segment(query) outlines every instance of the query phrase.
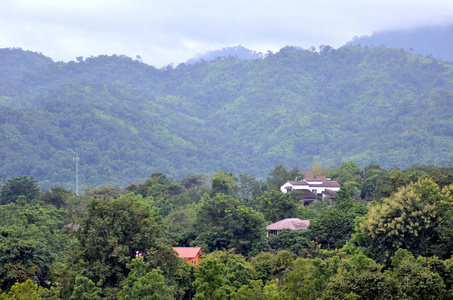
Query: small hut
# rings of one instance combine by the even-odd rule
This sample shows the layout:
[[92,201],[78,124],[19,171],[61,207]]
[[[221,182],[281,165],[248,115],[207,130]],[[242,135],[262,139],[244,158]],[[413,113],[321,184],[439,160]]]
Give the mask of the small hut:
[[173,247],[173,251],[177,252],[179,258],[180,257],[186,259],[186,262],[196,265],[198,265],[199,261],[201,257],[204,253],[201,247]]
[[308,220],[301,220],[297,218],[288,218],[286,219],[285,219],[269,225],[266,228],[268,232],[268,236],[271,235],[278,235],[281,231],[285,229],[296,230],[305,230],[309,227],[310,221]]

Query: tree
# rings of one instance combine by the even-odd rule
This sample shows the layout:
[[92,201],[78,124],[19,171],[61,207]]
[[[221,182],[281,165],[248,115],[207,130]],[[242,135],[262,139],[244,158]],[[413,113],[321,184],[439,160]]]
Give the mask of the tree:
[[49,204],[53,205],[58,209],[65,207],[65,206],[69,198],[75,197],[75,193],[73,191],[67,190],[60,186],[53,186],[50,191],[46,191],[42,193],[41,192],[40,198],[45,204]]
[[274,167],[269,173],[267,179],[268,191],[275,190],[279,190],[282,185],[288,181],[293,180],[295,180],[300,177],[299,171],[295,166],[292,170],[287,170],[284,164],[278,164],[274,166]]
[[185,187],[184,188],[188,190],[194,188],[199,188],[204,187],[206,188],[210,185],[208,184],[211,180],[207,174],[203,174],[201,173],[199,174],[189,174],[184,177],[180,182],[180,184]]
[[108,198],[93,199],[88,205],[86,217],[80,220],[80,227],[76,234],[78,243],[68,258],[68,268],[76,271],[76,273],[91,280],[103,290],[103,296],[112,297],[117,294],[120,285],[127,277],[129,273],[128,264],[138,255],[143,255],[146,262],[153,268],[160,267],[166,276],[173,274],[179,262],[172,249],[170,242],[167,238],[162,220],[144,202],[141,196],[130,193],[116,199]]
[[349,259],[342,261],[338,269],[327,281],[324,286],[320,299],[383,299],[406,299],[401,291],[399,287],[400,283],[394,280],[388,272],[382,273],[382,266],[376,263],[361,253]]
[[196,233],[193,228],[195,222],[196,216],[196,207],[195,203],[190,205],[183,206],[172,210],[166,218],[170,234],[174,235],[178,246],[183,247],[187,247],[191,244],[189,243],[196,238]]
[[274,256],[272,253],[268,252],[260,252],[259,254],[255,256],[250,258],[250,262],[253,267],[255,274],[255,279],[264,281],[265,282],[269,279],[271,274],[272,274],[273,268],[273,264]]
[[262,185],[263,183],[257,180],[255,176],[247,174],[239,174],[239,188],[240,196],[244,199],[246,199],[248,203],[254,203],[254,201],[252,201],[262,195]]
[[246,207],[242,201],[226,195],[219,193],[213,198],[206,194],[198,205],[194,227],[194,231],[198,234],[197,239],[190,244],[194,246],[201,246],[205,251],[210,252],[218,249],[229,249],[234,248],[240,253],[244,255],[249,255],[267,249],[267,243],[265,239],[265,221],[261,213],[256,212],[253,208]]
[[58,293],[54,288],[48,289],[35,285],[31,279],[29,279],[22,283],[17,282],[13,285],[11,289],[7,294],[5,293],[0,294],[0,299],[3,300],[56,300],[61,299],[58,297]]
[[332,179],[337,181],[341,186],[343,186],[349,190],[353,198],[359,198],[361,193],[360,188],[362,181],[363,172],[354,162],[350,161],[351,162],[343,162],[338,168],[331,170],[327,173],[327,177],[331,177]]
[[194,284],[197,290],[194,299],[234,299],[234,293],[244,285],[248,285],[253,278],[253,267],[247,262],[243,256],[236,254],[231,250],[229,251],[217,251],[205,256],[201,262],[195,275],[196,278]]
[[273,250],[279,251],[284,250],[290,251],[295,254],[300,254],[303,249],[308,249],[310,244],[311,238],[311,234],[309,230],[302,231],[285,229],[280,234],[269,237],[269,244]]
[[379,191],[381,182],[385,172],[378,164],[370,164],[364,168],[364,174],[363,181],[361,187],[361,198],[367,200],[378,200],[382,197]]
[[239,299],[247,300],[251,299],[262,300],[277,300],[282,299],[278,292],[277,281],[267,281],[266,285],[264,285],[262,280],[251,280],[248,284],[244,285],[237,290],[232,293],[231,299],[236,299],[241,300]]
[[81,276],[76,278],[75,283],[74,291],[71,296],[70,300],[100,300],[102,299],[101,295],[102,291],[103,290],[98,287],[97,287],[93,281],[85,277]]
[[16,202],[19,196],[23,196],[27,203],[30,203],[33,199],[38,199],[40,192],[39,182],[32,177],[34,176],[27,176],[23,175],[18,177],[8,178],[7,181],[0,188],[0,194],[1,204],[5,204],[12,203]]
[[327,166],[323,166],[317,161],[316,160],[313,164],[312,166],[311,164],[310,171],[311,171],[316,175],[325,175],[328,171],[329,173],[330,168]]
[[438,255],[443,258],[451,253],[451,248],[439,247],[439,244],[444,244],[439,234],[444,228],[448,228],[449,220],[447,216],[451,211],[453,206],[453,202],[446,189],[443,193],[435,183],[428,179],[425,179],[401,188],[394,194],[388,198],[383,198],[381,202],[371,207],[367,216],[358,224],[359,234],[364,240],[365,244],[371,253],[373,253],[378,261],[388,262],[390,257],[400,248],[408,250],[415,255]]
[[339,191],[337,193],[337,198],[335,202],[335,208],[345,211],[349,211],[353,206],[355,201],[351,198],[351,195],[349,191],[345,187],[341,187]]
[[205,258],[200,264],[196,273],[196,280],[194,281],[194,285],[197,290],[194,299],[226,299],[226,293],[225,289],[221,289],[225,283],[223,276],[225,265],[212,258]]
[[387,177],[388,175],[388,180],[381,186],[379,191],[383,196],[388,197],[389,197],[394,193],[398,191],[398,189],[404,186],[408,183],[407,180],[406,176],[401,170],[397,169],[393,169],[388,172]]
[[[439,273],[432,269],[433,266],[429,260],[421,256],[416,259],[414,257],[409,251],[402,249],[398,249],[398,250],[391,259],[393,268],[391,275],[401,286],[402,293],[405,294],[408,299],[448,299],[451,297],[451,291],[448,291],[450,297],[445,297],[447,294],[445,283]],[[433,265],[437,265],[440,262],[438,262]]]
[[66,237],[62,233],[63,227],[66,223],[67,212],[53,208],[27,204],[21,205],[12,203],[0,206],[0,289],[8,291],[15,282],[23,282],[29,279],[33,279],[41,285],[45,285],[49,278],[49,270],[52,264],[65,255],[67,243]]
[[211,196],[215,196],[218,193],[222,193],[226,195],[233,195],[236,193],[237,189],[236,179],[231,172],[226,173],[221,170],[219,170],[213,178],[212,181],[212,188],[210,194]]
[[142,257],[133,260],[128,266],[130,269],[128,276],[123,285],[122,289],[117,296],[119,300],[145,299],[150,300],[169,300],[174,299],[174,286],[168,286],[165,277],[160,269],[154,269],[148,272],[148,267]]
[[[153,191],[153,189],[152,189],[154,185],[158,185],[160,187],[164,187],[172,183],[174,179],[168,178],[167,177],[167,176],[161,172],[155,172],[157,173],[152,173],[150,177],[144,182],[136,184],[132,184],[126,187],[126,190],[130,192],[134,192],[135,194],[139,194],[145,197],[149,196],[151,191]],[[154,187],[154,193],[158,188]]]
[[113,198],[117,198],[124,194],[120,189],[114,186],[108,185],[107,186],[96,188],[86,188],[84,191],[86,196],[92,198],[106,198],[110,197]]
[[316,299],[317,293],[318,292],[315,288],[314,290],[313,281],[317,280],[314,277],[314,266],[309,259],[297,258],[299,259],[295,260],[292,268],[287,270],[284,276],[282,287],[280,293],[280,297],[283,299]]
[[312,239],[321,244],[325,248],[329,250],[333,248],[341,248],[350,238],[354,230],[354,219],[351,219],[347,213],[339,209],[326,209],[311,222],[309,227]]
[[279,191],[274,190],[264,193],[258,200],[259,204],[258,209],[264,216],[267,221],[276,222],[286,218],[296,218],[299,214],[299,207],[303,204],[299,201],[295,201],[292,197],[291,193],[284,194]]

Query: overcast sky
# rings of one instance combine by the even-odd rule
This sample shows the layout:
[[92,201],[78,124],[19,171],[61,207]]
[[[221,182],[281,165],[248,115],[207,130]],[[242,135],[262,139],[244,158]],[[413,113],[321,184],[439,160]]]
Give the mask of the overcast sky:
[[134,58],[138,55],[147,63],[159,68],[167,64],[184,62],[200,53],[228,46],[241,45],[250,49],[265,52],[270,50],[275,52],[287,45],[299,46],[305,48],[322,45],[329,45],[336,48],[343,45],[355,36],[369,35],[378,30],[403,29],[428,25],[435,26],[453,23],[453,0],[258,0],[180,0],[0,0],[0,48],[17,47],[42,53],[57,61],[75,60],[77,56],[89,57],[105,54],[125,55]]

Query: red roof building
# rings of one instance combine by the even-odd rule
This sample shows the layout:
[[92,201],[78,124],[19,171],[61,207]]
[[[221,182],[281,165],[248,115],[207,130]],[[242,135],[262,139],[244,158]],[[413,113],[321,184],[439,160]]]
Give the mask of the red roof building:
[[173,249],[178,255],[178,257],[184,258],[189,263],[196,265],[198,265],[199,261],[201,257],[204,253],[201,248],[202,247],[173,247]]

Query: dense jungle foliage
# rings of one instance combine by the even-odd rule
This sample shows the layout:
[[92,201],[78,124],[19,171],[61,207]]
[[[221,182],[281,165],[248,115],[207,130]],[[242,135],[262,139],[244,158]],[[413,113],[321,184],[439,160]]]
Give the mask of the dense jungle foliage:
[[[82,196],[56,185],[44,192],[35,177],[23,175],[7,178],[0,188],[0,299],[299,299],[452,299],[453,293],[453,168],[429,165],[387,169],[373,163],[362,169],[350,160],[334,170],[316,163],[310,169],[316,173],[322,173],[341,183],[342,187],[334,204],[321,199],[305,207],[301,198],[294,193],[284,194],[273,188],[293,178],[300,170],[277,164],[269,171],[266,180],[258,180],[255,176],[244,173],[238,175],[220,170],[213,177],[202,173],[187,175],[178,181],[162,173],[153,173],[146,180],[131,184],[124,189],[112,185],[86,189]],[[283,230],[279,235],[266,236],[265,226],[281,219],[296,217],[310,220],[309,229],[302,231]],[[198,266],[187,263],[172,251],[173,246],[198,246],[206,252]]]
[[436,59],[415,55],[396,49],[356,47],[333,48],[323,45],[318,52],[287,47],[262,59],[241,60],[231,57],[212,61],[159,69],[124,56],[79,57],[69,63],[55,62],[41,54],[15,49],[0,49],[0,172],[5,178],[23,175],[33,176],[39,181],[43,190],[49,190],[54,184],[75,191],[75,171],[74,156],[80,156],[79,180],[82,189],[110,184],[122,187],[146,179],[152,172],[163,172],[179,180],[189,173],[207,173],[212,175],[219,169],[235,173],[245,172],[263,179],[274,164],[281,163],[307,168],[316,161],[335,168],[345,161],[353,160],[362,168],[372,162],[385,167],[408,167],[415,164],[451,165],[453,144],[452,99],[453,66]]

